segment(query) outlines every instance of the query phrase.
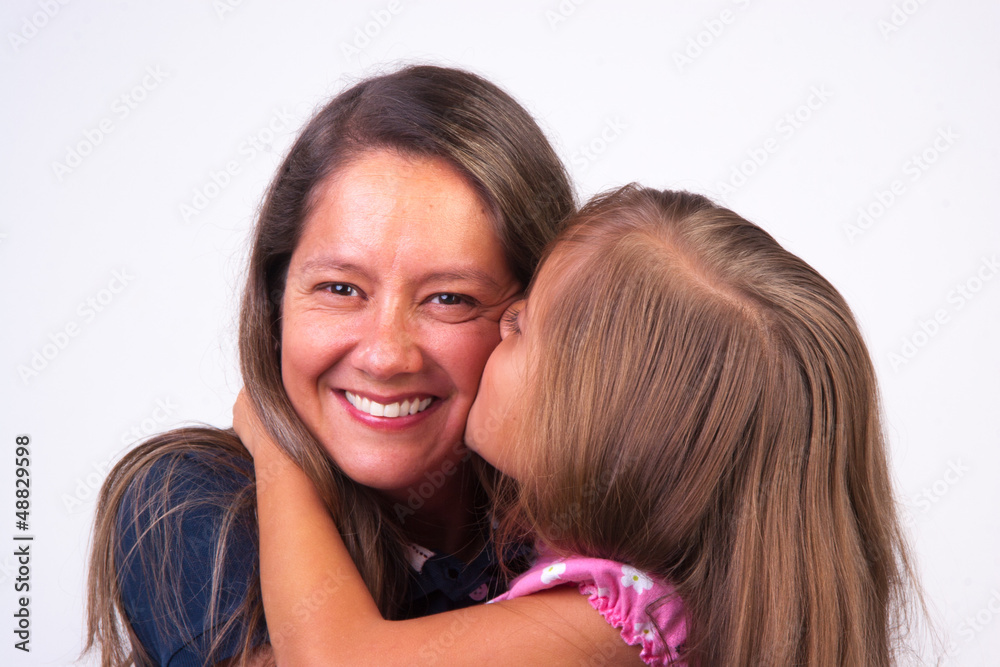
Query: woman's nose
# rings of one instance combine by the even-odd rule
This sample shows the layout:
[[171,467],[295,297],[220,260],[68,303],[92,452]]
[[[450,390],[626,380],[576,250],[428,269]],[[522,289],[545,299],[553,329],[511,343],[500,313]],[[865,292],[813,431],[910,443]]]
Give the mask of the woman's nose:
[[423,355],[413,335],[412,326],[406,314],[398,308],[385,308],[377,310],[371,314],[370,324],[363,333],[356,347],[356,366],[372,378],[383,380],[398,375],[418,372],[422,367]]

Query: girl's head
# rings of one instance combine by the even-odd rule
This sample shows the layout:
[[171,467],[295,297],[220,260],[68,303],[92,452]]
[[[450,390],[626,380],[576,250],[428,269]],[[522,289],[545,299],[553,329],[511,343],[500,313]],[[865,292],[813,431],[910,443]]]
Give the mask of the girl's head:
[[674,584],[690,615],[688,647],[692,664],[819,664],[817,656],[846,655],[858,664],[884,664],[890,623],[887,612],[899,591],[904,553],[889,484],[873,368],[850,309],[832,285],[757,226],[697,195],[629,187],[597,197],[580,211],[547,255],[516,321],[520,336],[510,328],[488,363],[466,436],[471,446],[518,479],[518,498],[507,524],[529,530],[553,549],[620,560],[661,576]]

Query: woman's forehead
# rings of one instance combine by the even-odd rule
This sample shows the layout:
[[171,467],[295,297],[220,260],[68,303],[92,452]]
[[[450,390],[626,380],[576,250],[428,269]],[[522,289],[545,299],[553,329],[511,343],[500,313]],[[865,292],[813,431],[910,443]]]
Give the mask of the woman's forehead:
[[510,273],[505,254],[490,217],[480,198],[461,175],[445,161],[437,158],[415,158],[381,152],[352,162],[324,184],[305,222],[303,232],[293,257],[293,264],[304,266],[367,265],[371,271],[381,272],[407,264],[411,272],[419,266],[421,272],[474,274],[497,283],[509,283]]

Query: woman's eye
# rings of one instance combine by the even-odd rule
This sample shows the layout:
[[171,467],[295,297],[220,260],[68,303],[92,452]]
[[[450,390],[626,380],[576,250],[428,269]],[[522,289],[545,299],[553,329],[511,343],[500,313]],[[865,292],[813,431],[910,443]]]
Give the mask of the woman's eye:
[[471,303],[471,300],[461,295],[450,293],[444,293],[433,296],[430,300],[432,303],[449,306],[453,306],[467,304]]
[[349,284],[339,283],[333,283],[335,284],[330,284],[325,287],[327,291],[339,296],[343,296],[347,297],[358,296],[359,290],[355,287]]

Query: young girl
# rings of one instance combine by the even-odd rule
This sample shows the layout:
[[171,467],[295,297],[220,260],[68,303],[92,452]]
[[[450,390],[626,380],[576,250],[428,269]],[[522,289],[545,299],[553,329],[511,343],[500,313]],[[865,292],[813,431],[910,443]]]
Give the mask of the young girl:
[[262,589],[270,638],[279,664],[470,664],[890,665],[897,654],[911,572],[893,503],[872,363],[849,309],[834,287],[758,227],[696,195],[629,187],[596,198],[577,215],[550,250],[524,301],[512,306],[503,320],[501,342],[487,364],[465,434],[468,446],[515,481],[500,487],[496,513],[500,537],[534,536],[541,558],[492,604],[408,621],[383,621],[308,478],[280,452],[242,396],[234,412],[234,427],[254,456],[257,479]]

